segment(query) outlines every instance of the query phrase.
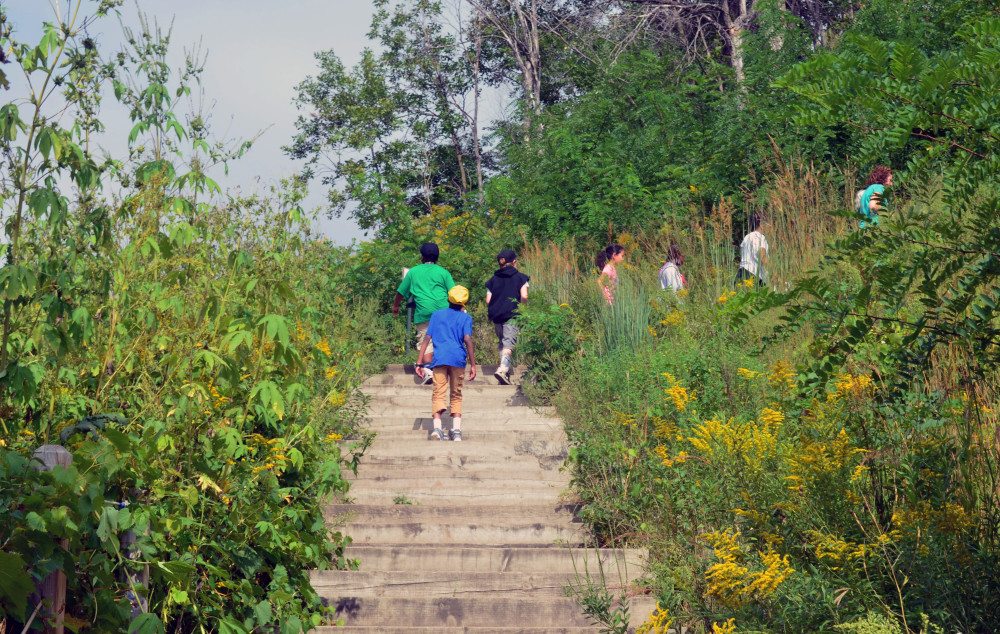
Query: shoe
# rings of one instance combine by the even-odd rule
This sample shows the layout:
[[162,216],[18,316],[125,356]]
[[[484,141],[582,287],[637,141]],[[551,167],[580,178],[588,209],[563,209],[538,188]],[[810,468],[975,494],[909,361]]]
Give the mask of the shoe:
[[462,441],[462,433],[460,429],[454,429],[450,431],[450,439],[453,441]]
[[509,371],[501,367],[494,373],[494,376],[501,385],[510,385]]
[[443,440],[447,438],[445,430],[436,428],[431,431],[429,438],[430,440],[437,441]]

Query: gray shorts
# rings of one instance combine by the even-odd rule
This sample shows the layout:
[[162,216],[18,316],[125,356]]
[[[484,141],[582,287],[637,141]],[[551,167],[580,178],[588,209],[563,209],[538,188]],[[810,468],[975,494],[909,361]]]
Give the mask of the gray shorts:
[[512,350],[516,345],[519,332],[517,325],[512,321],[502,324],[494,324],[495,332],[498,339],[498,350],[508,349]]

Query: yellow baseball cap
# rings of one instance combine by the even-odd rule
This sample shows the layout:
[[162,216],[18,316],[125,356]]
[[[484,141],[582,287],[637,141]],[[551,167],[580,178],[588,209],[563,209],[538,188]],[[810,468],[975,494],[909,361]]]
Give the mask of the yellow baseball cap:
[[453,304],[464,306],[469,301],[469,292],[467,288],[460,285],[456,285],[449,290],[448,295],[448,301]]

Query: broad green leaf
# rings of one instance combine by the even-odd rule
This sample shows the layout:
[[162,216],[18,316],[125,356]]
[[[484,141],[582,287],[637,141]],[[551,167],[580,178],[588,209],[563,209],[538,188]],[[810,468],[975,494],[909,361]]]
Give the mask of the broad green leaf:
[[34,590],[34,584],[31,577],[27,571],[27,567],[20,554],[0,551],[0,605],[4,612],[12,614],[19,620],[24,620],[27,606],[27,600]]

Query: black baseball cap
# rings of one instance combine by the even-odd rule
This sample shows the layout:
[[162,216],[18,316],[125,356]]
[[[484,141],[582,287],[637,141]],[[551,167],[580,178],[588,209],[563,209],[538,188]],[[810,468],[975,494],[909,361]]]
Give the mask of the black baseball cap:
[[502,265],[515,261],[517,258],[515,251],[511,249],[505,249],[500,251],[500,252],[497,256],[498,263]]
[[422,259],[426,262],[436,262],[439,257],[439,248],[437,244],[432,242],[427,242],[420,246],[420,251]]

